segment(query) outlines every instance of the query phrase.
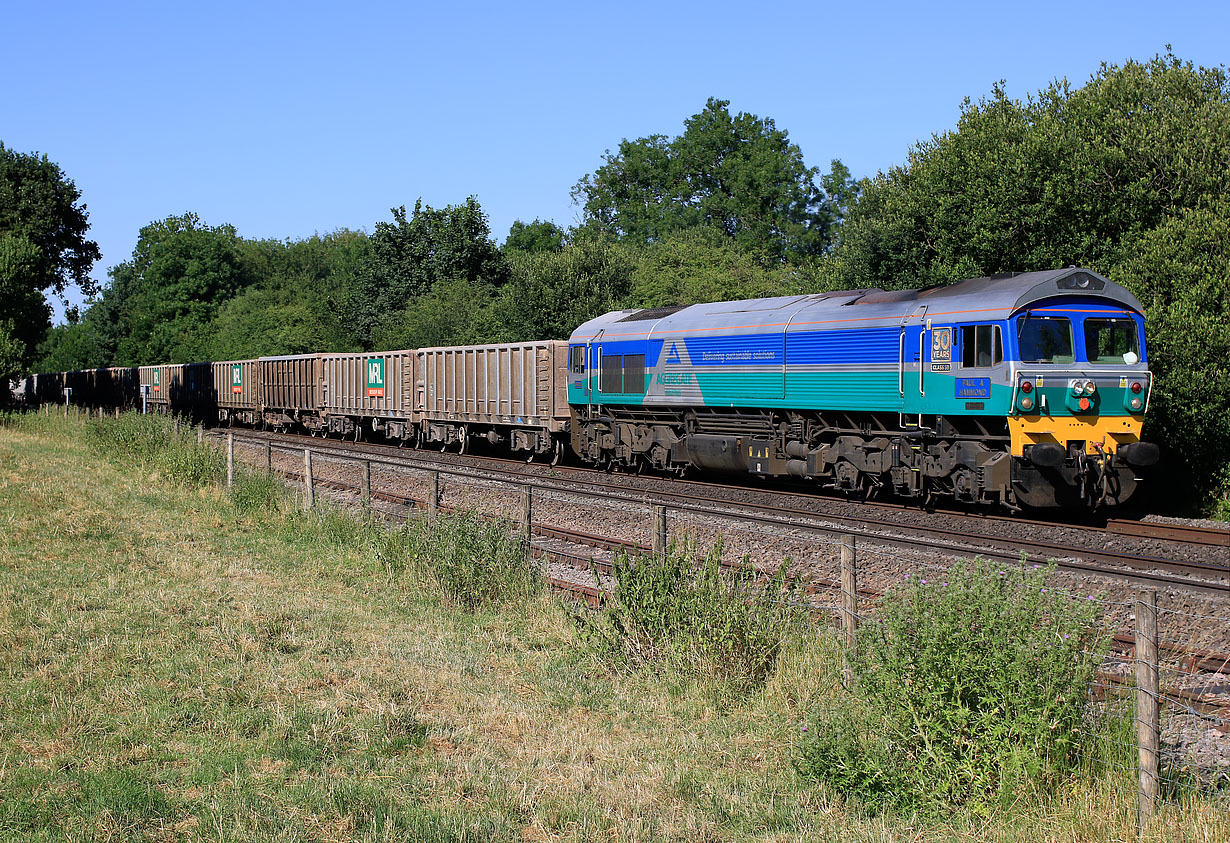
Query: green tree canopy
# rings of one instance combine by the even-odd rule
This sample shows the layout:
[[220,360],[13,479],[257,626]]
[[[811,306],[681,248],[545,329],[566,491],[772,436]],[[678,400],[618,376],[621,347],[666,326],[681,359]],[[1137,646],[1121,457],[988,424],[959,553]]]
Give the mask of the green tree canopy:
[[475,197],[469,197],[463,204],[436,210],[418,200],[409,219],[404,206],[392,209],[393,222],[378,222],[371,238],[371,252],[350,303],[350,311],[356,338],[364,346],[369,348],[376,335],[383,332],[382,323],[397,316],[411,301],[428,293],[438,281],[455,280],[501,286],[508,277],[508,268],[504,256],[492,238],[487,217]]
[[535,219],[532,223],[525,223],[520,220],[514,220],[504,246],[505,251],[514,250],[534,253],[543,252],[558,252],[563,249],[566,243],[566,232],[552,222]]
[[834,268],[845,286],[913,287],[1004,271],[1049,269],[1074,264],[1106,271],[1118,261],[1124,247],[1174,214],[1206,204],[1230,189],[1230,90],[1224,69],[1196,68],[1169,55],[1146,63],[1104,64],[1086,86],[1073,90],[1066,81],[1058,81],[1025,102],[1009,99],[1001,85],[977,103],[966,101],[956,128],[915,146],[906,165],[894,168],[863,184],[864,193],[844,225]]
[[192,362],[207,359],[210,335],[207,327],[221,304],[247,286],[252,280],[243,265],[239,239],[233,225],[205,226],[194,213],[185,213],[143,227],[130,260],[110,269],[111,283],[104,292],[99,318],[106,323],[99,326],[105,348],[116,365],[138,365],[153,362]]
[[[772,120],[745,113],[730,114],[728,100],[709,99],[704,109],[686,120],[683,134],[672,139],[660,134],[620,143],[617,153],[605,153],[602,166],[580,180],[571,193],[582,206],[587,226],[640,245],[655,242],[678,230],[709,225],[743,246],[766,250],[776,258],[824,253],[828,248],[837,216],[831,201],[816,184],[817,170],[804,165],[802,152]],[[844,171],[839,162],[834,161],[834,172]]]
[[624,306],[637,260],[634,250],[627,246],[582,233],[574,242],[559,252],[518,252],[510,255],[511,279],[492,306],[489,339],[501,342],[567,338],[575,327],[590,318]]
[[1168,458],[1185,470],[1169,472],[1166,494],[1171,502],[1206,504],[1221,497],[1225,517],[1230,515],[1230,244],[1230,198],[1225,198],[1208,208],[1189,209],[1162,224],[1129,245],[1111,276],[1133,289],[1146,307],[1149,364],[1158,384],[1152,394],[1144,437],[1170,446]]
[[78,286],[88,297],[96,288],[88,273],[101,254],[96,243],[86,239],[89,217],[75,185],[49,158],[15,152],[0,143],[0,382],[28,368],[50,326],[51,310],[43,295],[44,290],[61,296],[70,285]]
[[1230,493],[1230,447],[1226,434],[1226,320],[1230,288],[1226,274],[1225,239],[1230,220],[1230,88],[1224,68],[1199,68],[1168,55],[1120,66],[1103,65],[1084,87],[1074,89],[1061,80],[1023,102],[1010,99],[999,85],[979,103],[965,102],[957,127],[913,148],[908,163],[868,181],[842,228],[841,243],[825,270],[830,286],[907,288],[1012,270],[1027,271],[1082,264],[1123,282],[1145,303],[1150,362],[1157,379],[1146,435],[1165,449],[1164,466],[1187,466],[1188,474],[1171,480],[1204,496]]
[[767,297],[803,292],[809,283],[796,266],[766,260],[764,254],[741,248],[737,244],[708,228],[703,227],[676,232],[642,250],[633,274],[626,304],[637,307],[660,307],[748,298]]

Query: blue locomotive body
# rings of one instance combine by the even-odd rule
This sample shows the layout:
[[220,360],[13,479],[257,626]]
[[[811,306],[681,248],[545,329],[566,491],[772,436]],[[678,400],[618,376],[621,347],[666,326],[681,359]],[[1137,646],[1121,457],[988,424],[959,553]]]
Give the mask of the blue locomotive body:
[[597,464],[679,470],[687,466],[770,475],[795,475],[854,493],[888,489],[907,497],[949,496],[970,501],[1036,506],[1120,504],[1135,488],[1140,468],[1156,460],[1156,449],[1139,441],[1150,385],[1140,304],[1127,290],[1085,269],[1070,269],[973,279],[948,286],[906,291],[863,290],[609,313],[581,325],[570,338],[568,393],[573,412],[572,445],[581,458]]

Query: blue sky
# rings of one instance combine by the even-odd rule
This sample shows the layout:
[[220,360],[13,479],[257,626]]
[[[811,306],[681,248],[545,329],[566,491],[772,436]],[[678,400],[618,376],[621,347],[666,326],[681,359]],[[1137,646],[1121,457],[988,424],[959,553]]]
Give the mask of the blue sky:
[[209,224],[232,223],[244,237],[296,239],[341,228],[367,229],[418,197],[437,207],[477,196],[499,241],[514,220],[548,219],[566,227],[578,219],[568,191],[624,138],[676,133],[710,96],[731,100],[731,109],[773,118],[822,172],[838,157],[859,177],[904,162],[913,143],[954,127],[963,97],[980,98],[1001,78],[1013,97],[1023,97],[1062,77],[1079,87],[1104,61],[1145,60],[1170,44],[1178,57],[1209,67],[1227,63],[1230,41],[1230,3],[992,3],[464,3],[35,3],[1,0],[8,84],[0,105],[0,140],[17,151],[46,153],[75,181],[89,210],[92,236],[104,252],[94,277],[129,257],[143,224],[191,210]]

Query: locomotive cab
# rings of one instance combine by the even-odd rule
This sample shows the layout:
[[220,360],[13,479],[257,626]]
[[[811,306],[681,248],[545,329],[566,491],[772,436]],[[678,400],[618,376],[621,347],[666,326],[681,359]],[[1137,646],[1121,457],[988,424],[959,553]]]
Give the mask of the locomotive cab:
[[1157,446],[1141,441],[1141,432],[1153,381],[1147,366],[1143,316],[1124,302],[1062,296],[1031,303],[1008,319],[1008,337],[1013,361],[1011,406],[1007,418],[1014,464],[1014,490],[1020,503],[1033,507],[1112,505],[1125,501],[1134,492],[1140,470],[1157,462]]

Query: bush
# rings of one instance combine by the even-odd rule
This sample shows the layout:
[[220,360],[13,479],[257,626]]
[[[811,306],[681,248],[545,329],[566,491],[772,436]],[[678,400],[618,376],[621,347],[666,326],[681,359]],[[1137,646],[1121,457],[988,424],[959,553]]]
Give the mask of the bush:
[[787,632],[795,626],[798,613],[783,596],[785,565],[765,583],[747,562],[731,573],[722,570],[720,542],[706,557],[698,558],[692,544],[672,545],[665,558],[616,556],[612,573],[615,584],[612,602],[598,615],[580,614],[574,615],[582,639],[615,670],[633,670],[653,665],[678,669],[689,675],[716,677],[745,688],[763,682],[773,668]]
[[795,763],[799,772],[876,807],[927,814],[958,806],[978,815],[1031,789],[1037,791],[1078,770],[1083,740],[1082,723],[1091,685],[1105,642],[1094,624],[1096,606],[1044,587],[1048,569],[1000,568],[980,561],[956,566],[936,582],[912,579],[888,592],[875,615],[860,629],[854,663],[855,689],[813,719],[813,728]]

